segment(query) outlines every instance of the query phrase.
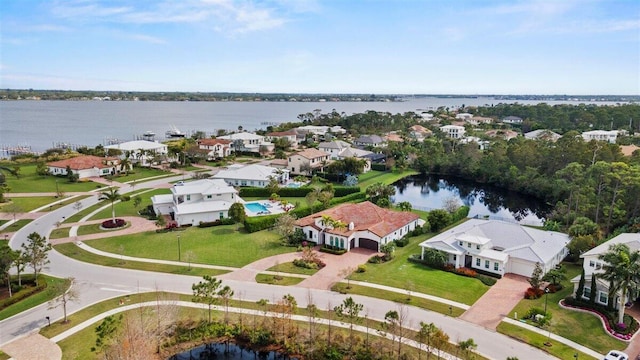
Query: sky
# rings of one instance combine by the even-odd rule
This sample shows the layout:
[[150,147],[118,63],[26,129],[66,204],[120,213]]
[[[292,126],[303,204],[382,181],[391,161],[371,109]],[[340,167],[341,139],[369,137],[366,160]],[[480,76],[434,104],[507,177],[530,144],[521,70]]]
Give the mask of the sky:
[[462,0],[74,0],[0,0],[0,88],[23,89],[217,92],[403,94],[515,94],[640,95],[640,0],[539,0],[516,1]]

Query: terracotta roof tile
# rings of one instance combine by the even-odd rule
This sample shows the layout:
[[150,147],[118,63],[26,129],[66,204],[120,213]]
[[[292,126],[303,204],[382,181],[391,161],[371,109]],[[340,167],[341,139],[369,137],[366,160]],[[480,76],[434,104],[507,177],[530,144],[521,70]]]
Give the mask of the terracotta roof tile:
[[46,165],[50,167],[65,168],[68,166],[73,170],[81,170],[95,168],[103,169],[105,168],[109,168],[118,164],[120,159],[110,157],[110,158],[94,156],[90,155],[85,155],[58,161],[50,162]]
[[313,148],[308,148],[293,155],[298,155],[308,159],[313,159],[321,157],[325,157],[329,156],[329,154],[323,151]]

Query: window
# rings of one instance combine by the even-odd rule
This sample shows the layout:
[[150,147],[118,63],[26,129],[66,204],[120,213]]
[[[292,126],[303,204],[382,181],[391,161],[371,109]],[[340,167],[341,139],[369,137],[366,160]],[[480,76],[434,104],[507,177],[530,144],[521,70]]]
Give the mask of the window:
[[591,267],[594,267],[595,265],[595,263],[592,259],[589,263],[590,268]]
[[222,219],[224,218],[224,213],[222,212],[219,213],[219,218]]
[[481,266],[481,260],[480,258],[476,258],[476,266],[479,267]]
[[463,246],[463,241],[459,241],[459,246]]
[[471,243],[469,243],[471,242],[467,243],[467,247],[470,248],[471,248]]
[[485,268],[486,268],[488,269],[490,265],[490,261],[489,260],[485,260]]
[[590,294],[591,290],[589,287],[584,287],[584,289],[582,297],[586,299],[589,299],[590,298]]
[[211,199],[212,197],[212,195],[207,195],[207,199]]
[[453,261],[457,261],[457,255],[454,254],[453,257]]
[[190,195],[186,195],[186,200],[189,201],[190,201],[191,197]]
[[602,266],[603,265],[599,262],[596,262],[596,270],[600,270]]
[[476,245],[476,249],[479,250],[480,250],[480,245],[478,245],[480,244]]
[[309,230],[309,233],[308,238],[311,239],[313,238],[312,234],[312,230]]
[[344,243],[344,239],[341,238],[340,241],[340,246],[341,248],[345,248]]
[[494,271],[499,271],[499,264],[498,262],[494,262]]
[[598,293],[598,302],[600,302],[602,304],[607,305],[608,303],[608,295],[606,292],[600,291]]

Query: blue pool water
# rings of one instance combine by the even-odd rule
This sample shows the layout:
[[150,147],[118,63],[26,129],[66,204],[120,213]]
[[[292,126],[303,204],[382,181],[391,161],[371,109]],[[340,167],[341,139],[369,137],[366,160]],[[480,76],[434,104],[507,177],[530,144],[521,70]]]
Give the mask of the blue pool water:
[[290,183],[286,185],[288,186],[286,187],[293,188],[298,188],[302,185],[299,183]]
[[266,207],[260,203],[245,203],[245,208],[254,213],[256,213],[268,211],[267,207]]

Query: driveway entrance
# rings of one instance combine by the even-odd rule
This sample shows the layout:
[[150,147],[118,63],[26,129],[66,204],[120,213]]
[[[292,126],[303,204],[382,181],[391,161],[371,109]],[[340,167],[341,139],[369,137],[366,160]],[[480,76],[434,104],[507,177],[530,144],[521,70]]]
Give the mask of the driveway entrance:
[[525,277],[512,274],[507,274],[495,284],[462,315],[461,319],[484,327],[491,330],[495,330],[504,317],[508,316],[510,311],[523,299],[524,293],[530,285]]

